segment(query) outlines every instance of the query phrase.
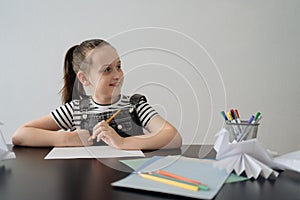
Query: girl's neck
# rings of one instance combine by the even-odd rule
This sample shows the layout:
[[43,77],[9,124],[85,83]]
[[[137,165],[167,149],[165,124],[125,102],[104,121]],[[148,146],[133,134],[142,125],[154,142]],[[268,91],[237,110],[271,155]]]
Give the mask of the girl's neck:
[[116,102],[120,99],[120,94],[116,96],[103,96],[93,95],[93,97],[92,97],[94,101],[98,104],[112,104]]

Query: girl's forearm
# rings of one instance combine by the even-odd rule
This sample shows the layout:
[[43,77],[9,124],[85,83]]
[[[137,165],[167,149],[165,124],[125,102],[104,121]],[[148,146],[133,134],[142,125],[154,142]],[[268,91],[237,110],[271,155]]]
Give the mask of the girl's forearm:
[[12,138],[13,145],[28,146],[42,147],[47,146],[68,146],[68,138],[72,136],[73,132],[64,132],[48,130],[38,128],[30,127],[24,127],[24,126],[17,129]]
[[145,149],[143,150],[150,149],[161,149],[180,148],[182,144],[182,139],[180,135],[177,130],[173,127],[168,127],[163,129],[157,133],[152,133],[145,135],[129,137],[125,138],[123,144],[121,148],[124,149]]

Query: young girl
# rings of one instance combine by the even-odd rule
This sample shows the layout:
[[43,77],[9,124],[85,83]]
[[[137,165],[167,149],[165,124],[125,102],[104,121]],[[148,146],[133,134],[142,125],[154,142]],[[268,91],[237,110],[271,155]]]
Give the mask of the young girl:
[[[92,145],[97,141],[102,141],[109,145],[119,149],[149,149],[172,148],[179,148],[182,144],[182,138],[176,129],[168,122],[161,117],[147,102],[146,97],[139,95],[134,95],[131,97],[121,94],[121,89],[123,81],[123,72],[121,66],[121,62],[116,49],[107,42],[100,39],[86,40],[80,44],[72,47],[66,53],[64,64],[64,85],[62,91],[62,100],[64,105],[51,112],[50,114],[30,122],[17,129],[12,138],[13,145],[30,146],[83,146]],[[117,110],[122,110],[122,112],[116,116],[114,122],[109,123],[105,121]],[[83,87],[89,88],[91,92],[91,96],[87,96]],[[136,128],[140,126],[144,129]]]

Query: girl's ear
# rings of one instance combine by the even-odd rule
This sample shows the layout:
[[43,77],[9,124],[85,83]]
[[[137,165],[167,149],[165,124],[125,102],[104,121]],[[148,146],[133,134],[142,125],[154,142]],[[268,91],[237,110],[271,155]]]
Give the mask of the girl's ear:
[[88,79],[87,78],[85,73],[81,71],[80,70],[77,74],[77,77],[81,83],[85,86],[91,85],[90,84],[90,83]]

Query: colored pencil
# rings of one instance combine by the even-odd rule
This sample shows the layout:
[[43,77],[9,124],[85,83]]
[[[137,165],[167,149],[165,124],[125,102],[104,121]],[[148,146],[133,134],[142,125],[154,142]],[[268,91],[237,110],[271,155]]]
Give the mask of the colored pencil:
[[120,109],[116,111],[110,118],[105,121],[108,123],[109,123],[122,111]]
[[210,189],[205,185],[197,184],[189,182],[175,178],[168,176],[163,175],[153,172],[149,172],[148,174],[159,177],[170,180],[186,184],[191,185],[198,187],[198,189],[207,191]]
[[[106,123],[110,124],[109,123],[122,111],[120,109],[116,111],[110,118],[106,120]],[[91,135],[88,139],[88,141],[91,141],[93,139]]]
[[160,177],[149,174],[138,173],[138,175],[144,178],[148,179],[162,183],[163,183],[178,187],[191,190],[196,191],[200,190],[198,186],[184,183],[172,180]]
[[177,179],[192,183],[206,186],[206,185],[201,183],[201,182],[194,180],[184,177],[183,177],[179,175],[174,174],[163,170],[158,170],[157,173],[163,175]]

